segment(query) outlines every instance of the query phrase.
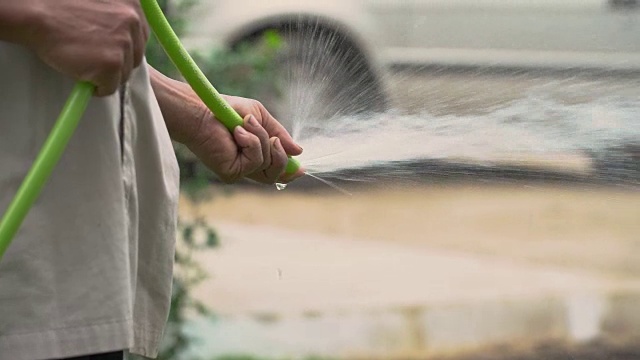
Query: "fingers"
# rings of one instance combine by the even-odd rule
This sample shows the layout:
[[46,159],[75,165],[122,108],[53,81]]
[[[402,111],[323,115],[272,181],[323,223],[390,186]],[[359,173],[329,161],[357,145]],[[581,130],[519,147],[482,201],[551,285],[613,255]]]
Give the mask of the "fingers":
[[275,119],[263,106],[261,106],[262,124],[271,138],[272,137],[276,137],[281,140],[281,144],[288,155],[295,156],[300,155],[303,151],[302,147],[297,144],[293,139],[287,130],[282,126],[280,122]]
[[271,163],[271,149],[269,135],[263,127],[253,115],[249,115],[245,117],[245,129],[254,135],[259,139],[262,153],[262,163],[258,170],[263,170],[267,168]]
[[264,183],[271,184],[277,182],[284,172],[288,161],[288,157],[281,143],[280,139],[276,137],[272,137],[269,142],[270,146],[271,158],[271,162],[267,168],[262,172],[262,178],[257,180]]
[[91,81],[96,87],[95,95],[100,97],[103,96],[107,96],[113,94],[119,87],[121,83],[121,78],[123,74],[122,67],[123,57],[118,57],[110,54],[110,58],[104,62],[104,67],[94,76],[88,78],[87,80]]
[[267,132],[253,115],[248,115],[245,119],[245,126],[235,128],[234,134],[237,144],[240,148],[240,152],[237,157],[241,167],[239,172],[240,176],[247,176],[259,182],[271,184],[276,182],[284,172],[288,161],[288,157],[283,147],[279,138],[275,137],[270,138]]
[[133,54],[133,68],[137,68],[141,64],[144,57],[145,50],[146,44],[148,40],[149,34],[149,27],[141,8],[138,8],[139,21],[132,23]]
[[122,37],[120,43],[121,51],[119,56],[116,51],[108,55],[114,59],[106,61],[108,66],[102,67],[101,72],[93,81],[97,87],[96,92],[96,96],[105,96],[113,94],[121,85],[127,82],[131,75],[132,71],[142,63],[149,32],[148,26],[140,7],[138,5],[137,9],[129,11],[125,21],[128,25],[129,30],[127,35]]
[[246,176],[255,172],[262,168],[264,161],[261,142],[259,138],[242,127],[239,126],[234,129],[233,135],[237,145],[239,148],[239,152],[236,158],[233,172],[238,175],[237,178]]
[[280,138],[282,146],[289,155],[296,156],[301,154],[303,150],[300,146],[296,144],[289,133],[269,112],[261,103],[255,100],[232,96],[223,95],[224,97],[229,103],[240,115],[244,117],[251,114],[255,116],[257,120],[261,123],[262,127],[266,130],[270,137],[276,137]]
[[277,182],[282,183],[288,183],[304,175],[304,169],[300,169],[292,174],[285,173],[286,168],[289,161],[289,157],[283,147],[280,139],[276,137],[272,137],[270,140],[271,158],[271,163],[264,171],[253,174],[250,178],[256,181],[267,184],[272,184]]
[[[266,109],[262,104],[256,101],[249,102],[253,105],[250,109],[244,109],[242,105],[246,105],[246,98],[245,101],[236,110],[242,114],[248,114],[245,119],[245,127],[258,137],[262,145],[264,163],[261,171],[251,174],[250,178],[261,183],[272,184],[276,182],[289,182],[304,175],[304,170],[300,169],[295,174],[285,174],[286,167],[289,160],[288,155],[295,156],[301,154],[303,150],[293,139],[289,133]],[[251,114],[258,114],[257,118]]]
[[98,73],[93,78],[87,79],[93,83],[96,87],[96,96],[108,96],[114,93],[119,89],[120,85],[126,82],[129,78],[134,67],[135,59],[135,45],[131,38],[122,41],[122,51],[118,53],[105,54],[102,65],[98,69]]
[[106,60],[106,65],[100,69],[103,70],[91,79],[87,79],[96,85],[96,96],[107,96],[116,92],[122,84],[126,83],[130,77],[132,72],[141,62],[144,51],[135,48],[139,45],[136,45],[133,41],[128,41],[119,59],[115,58],[116,55],[109,55],[115,59],[110,60]]
[[[304,170],[300,169],[295,174],[284,174],[291,155],[299,155],[303,149],[297,145],[285,128],[257,101],[238,97],[226,96],[224,97],[238,113],[244,116],[244,125],[235,128],[228,143],[220,140],[220,133],[214,137],[218,140],[207,145],[195,145],[202,151],[194,151],[212,169],[226,182],[232,183],[246,177],[261,183],[272,184],[276,182],[288,182],[304,175]],[[227,130],[220,125],[221,132]]]

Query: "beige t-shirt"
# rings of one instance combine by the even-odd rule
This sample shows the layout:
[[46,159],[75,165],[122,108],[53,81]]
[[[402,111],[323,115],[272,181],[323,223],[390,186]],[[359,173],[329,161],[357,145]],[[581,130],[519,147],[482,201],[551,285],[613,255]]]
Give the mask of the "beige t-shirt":
[[[93,98],[63,157],[0,264],[0,360],[30,360],[66,357],[126,349],[151,357],[156,356],[168,313],[171,289],[178,189],[178,167],[169,137],[149,81],[146,65],[135,70],[124,92],[105,98]],[[49,68],[23,47],[0,42],[0,214],[4,212],[49,132],[73,86],[73,82]]]

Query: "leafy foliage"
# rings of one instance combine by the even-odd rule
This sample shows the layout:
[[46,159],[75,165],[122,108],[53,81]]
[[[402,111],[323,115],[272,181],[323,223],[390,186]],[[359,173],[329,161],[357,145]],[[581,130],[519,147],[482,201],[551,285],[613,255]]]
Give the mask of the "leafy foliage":
[[193,259],[192,254],[197,251],[218,246],[218,237],[216,231],[200,218],[193,221],[185,221],[181,219],[178,224],[180,237],[180,242],[177,247],[175,256],[176,266],[174,273],[171,309],[168,321],[163,344],[158,359],[162,360],[177,359],[185,359],[185,352],[194,339],[186,332],[184,326],[188,316],[193,314],[207,316],[211,315],[208,308],[190,295],[191,289],[206,279],[207,275],[198,263]]
[[[191,8],[197,4],[198,0],[157,0],[157,1],[167,18],[172,27],[178,36],[184,34],[188,22],[186,17],[184,16]],[[167,56],[155,36],[151,35],[148,41],[145,55],[148,63],[152,65],[157,70],[170,77],[177,78],[179,75],[173,64]]]
[[227,49],[215,49],[206,56],[195,54],[194,58],[204,73],[215,85],[218,90],[226,94],[265,100],[269,100],[280,97],[280,76],[276,59],[283,45],[283,41],[280,35],[274,30],[267,30],[257,40],[243,42],[231,50]]

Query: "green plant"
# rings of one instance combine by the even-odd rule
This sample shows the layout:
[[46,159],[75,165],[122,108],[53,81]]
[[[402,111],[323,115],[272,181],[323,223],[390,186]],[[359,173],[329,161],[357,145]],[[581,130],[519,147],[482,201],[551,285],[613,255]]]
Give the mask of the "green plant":
[[281,78],[277,58],[283,45],[282,37],[274,30],[267,30],[256,40],[242,42],[232,49],[226,48],[212,50],[207,56],[200,53],[194,54],[194,58],[204,73],[214,84],[221,93],[257,99],[268,102],[275,100],[281,96]]
[[191,222],[180,219],[178,224],[180,237],[180,242],[176,248],[175,260],[177,265],[174,274],[171,309],[166,329],[161,351],[158,357],[159,360],[179,359],[185,359],[185,352],[194,340],[185,330],[184,326],[190,313],[203,316],[211,315],[209,309],[203,304],[191,296],[191,289],[206,279],[207,275],[198,263],[193,259],[192,254],[197,251],[218,246],[218,237],[215,231],[201,218],[197,218]]
[[[179,37],[184,33],[189,20],[184,16],[191,8],[197,4],[198,0],[156,0],[162,9],[175,32]],[[145,55],[148,63],[159,71],[168,76],[175,78],[179,76],[173,64],[167,56],[155,37],[151,35],[148,41]]]

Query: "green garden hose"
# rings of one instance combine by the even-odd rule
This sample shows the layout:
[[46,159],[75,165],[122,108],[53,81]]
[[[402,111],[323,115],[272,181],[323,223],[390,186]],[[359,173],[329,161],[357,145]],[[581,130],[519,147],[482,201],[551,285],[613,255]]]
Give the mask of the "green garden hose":
[[[94,92],[94,85],[84,82],[80,82],[75,85],[51,132],[14,198],[0,221],[0,261],[20,227],[24,219],[38,197],[64,151],[80,120]],[[231,131],[236,127],[243,125],[243,119],[220,95],[207,79],[184,48],[163,13],[156,0],[140,0],[143,10],[150,26],[169,57],[203,102],[212,112],[221,123]],[[290,158],[285,171],[288,175],[299,171],[300,165],[296,159]]]
[[80,82],[75,85],[60,114],[57,121],[13,200],[10,204],[4,216],[0,222],[0,261],[27,214],[39,195],[64,151],[80,120],[94,92],[94,85],[84,82]]

